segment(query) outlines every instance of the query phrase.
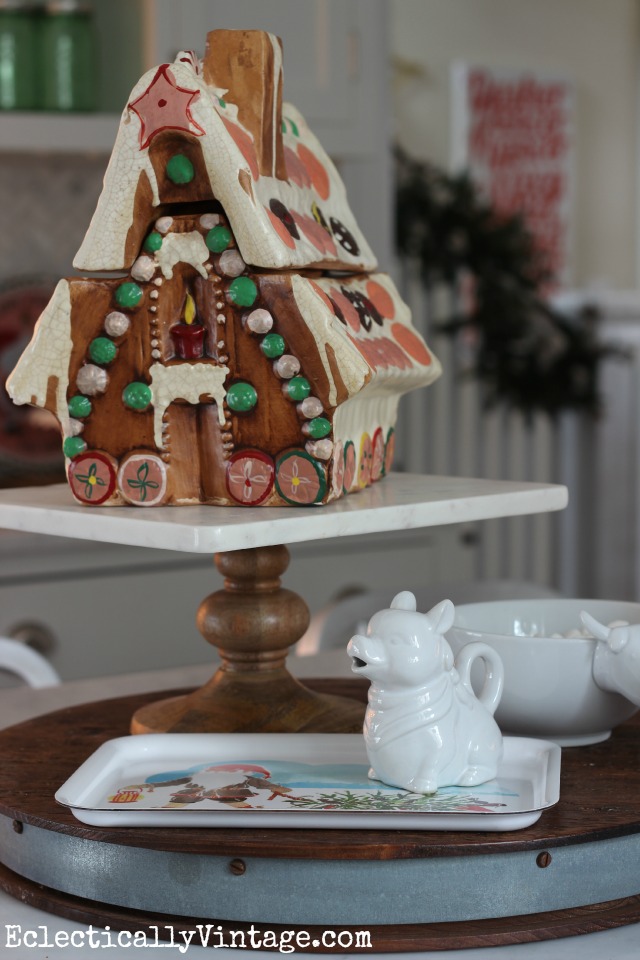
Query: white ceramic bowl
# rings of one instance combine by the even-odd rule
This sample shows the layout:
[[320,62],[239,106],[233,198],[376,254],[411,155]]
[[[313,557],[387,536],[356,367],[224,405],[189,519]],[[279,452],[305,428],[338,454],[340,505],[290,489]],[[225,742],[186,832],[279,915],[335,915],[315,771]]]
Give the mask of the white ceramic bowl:
[[[489,644],[502,658],[505,675],[504,693],[495,718],[505,733],[549,739],[566,746],[594,743],[607,739],[613,728],[636,713],[639,707],[621,694],[600,688],[593,677],[593,660],[598,641],[584,637],[572,638],[551,636],[581,629],[580,612],[585,610],[606,626],[617,619],[640,625],[640,604],[602,600],[529,599],[478,603],[456,606],[454,625],[446,636],[456,655],[467,642],[480,641]],[[472,675],[473,684],[481,682]]]

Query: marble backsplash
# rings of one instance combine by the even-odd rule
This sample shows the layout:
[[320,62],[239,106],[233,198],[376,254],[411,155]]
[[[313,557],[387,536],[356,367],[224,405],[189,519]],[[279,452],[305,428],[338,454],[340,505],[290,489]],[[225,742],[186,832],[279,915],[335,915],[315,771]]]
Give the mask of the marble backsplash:
[[5,154],[0,157],[0,285],[27,277],[45,277],[54,280],[76,273],[71,265],[95,209],[108,159],[108,156]]

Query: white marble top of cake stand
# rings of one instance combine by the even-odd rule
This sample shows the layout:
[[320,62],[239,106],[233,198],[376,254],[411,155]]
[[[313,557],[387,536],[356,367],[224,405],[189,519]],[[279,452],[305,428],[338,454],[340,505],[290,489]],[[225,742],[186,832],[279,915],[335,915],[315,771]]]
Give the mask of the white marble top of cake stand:
[[501,517],[540,513],[563,509],[568,501],[567,489],[561,485],[403,474],[392,474],[382,481],[363,491],[322,507],[271,507],[259,508],[195,506],[139,508],[131,507],[87,507],[77,503],[66,485],[0,490],[0,528],[103,542],[196,553],[209,553],[457,523]]

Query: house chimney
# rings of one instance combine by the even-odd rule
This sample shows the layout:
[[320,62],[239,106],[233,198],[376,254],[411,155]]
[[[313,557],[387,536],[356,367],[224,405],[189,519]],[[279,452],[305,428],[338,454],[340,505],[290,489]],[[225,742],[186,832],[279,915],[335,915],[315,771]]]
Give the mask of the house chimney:
[[238,106],[238,120],[253,136],[259,170],[261,175],[287,180],[282,139],[282,46],[279,37],[263,31],[217,30],[208,33],[204,62],[204,80],[210,85],[230,91],[230,99]]

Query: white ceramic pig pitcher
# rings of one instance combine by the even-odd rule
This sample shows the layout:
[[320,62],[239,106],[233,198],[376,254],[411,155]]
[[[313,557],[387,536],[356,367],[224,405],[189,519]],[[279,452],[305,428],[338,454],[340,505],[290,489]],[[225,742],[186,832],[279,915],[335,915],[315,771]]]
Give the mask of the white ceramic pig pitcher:
[[592,667],[593,678],[602,689],[619,693],[632,703],[640,707],[640,624],[635,625],[623,624],[609,627],[601,623],[588,613],[583,611],[580,616],[584,626],[598,642],[593,656]]
[[[426,614],[417,612],[415,596],[409,592],[401,592],[393,600],[390,607],[375,614],[369,622],[366,636],[356,635],[349,642],[347,649],[354,673],[365,676],[371,681],[363,731],[369,761],[371,778],[415,793],[432,794],[440,787],[450,785],[473,786],[495,778],[502,754],[502,735],[493,717],[503,690],[503,666],[499,655],[485,643],[469,643],[461,650],[455,663],[452,651],[443,634],[452,627],[455,606],[445,599]],[[479,657],[485,663],[485,682],[477,698],[470,683],[471,665]]]

